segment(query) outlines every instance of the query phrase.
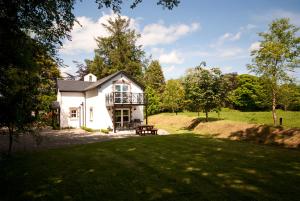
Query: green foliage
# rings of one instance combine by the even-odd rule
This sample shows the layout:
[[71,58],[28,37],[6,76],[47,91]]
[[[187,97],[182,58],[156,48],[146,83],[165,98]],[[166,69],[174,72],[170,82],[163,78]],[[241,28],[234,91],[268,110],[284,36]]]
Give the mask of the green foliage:
[[228,73],[223,75],[224,88],[224,92],[226,95],[224,102],[224,107],[226,107],[233,108],[233,104],[231,100],[228,97],[229,94],[238,87],[238,74],[236,73]]
[[291,84],[284,84],[279,87],[278,104],[283,106],[284,111],[285,110],[300,111],[300,86],[295,84],[289,83]]
[[150,115],[158,113],[162,110],[161,107],[161,99],[162,99],[160,94],[155,90],[151,87],[147,86],[145,90],[145,92],[147,96],[147,113]]
[[99,79],[121,70],[123,70],[133,77],[138,80],[142,80],[143,72],[142,71],[144,54],[145,54],[141,47],[136,45],[136,41],[141,36],[133,30],[129,29],[129,25],[130,21],[118,15],[119,16],[115,19],[110,18],[106,24],[102,24],[107,31],[110,35],[107,37],[98,37],[96,40],[98,47],[95,51],[95,56],[93,60],[86,60],[87,69],[91,73],[95,74]]
[[278,84],[284,82],[289,81],[290,79],[288,72],[292,71],[298,66],[300,62],[299,58],[300,52],[300,37],[296,36],[300,28],[293,26],[295,25],[290,24],[289,19],[284,18],[282,19],[278,19],[272,22],[269,26],[268,32],[259,33],[259,35],[262,39],[259,50],[253,50],[251,54],[253,57],[253,65],[248,65],[248,69],[253,72],[257,74],[262,76],[265,80],[269,82],[270,87],[272,91],[272,99],[269,100],[272,104],[273,117],[274,125],[276,125],[276,108],[278,92]]
[[146,70],[144,77],[144,82],[146,86],[156,90],[159,93],[163,93],[165,85],[165,80],[161,66],[158,60],[155,60],[151,62],[149,66]]
[[161,105],[162,100],[162,96],[164,91],[165,85],[165,81],[163,73],[159,61],[156,60],[151,62],[144,75],[144,82],[146,86],[146,88],[145,92],[147,96],[148,105],[147,106],[147,111],[149,115],[155,114],[161,111],[162,111],[162,103]]
[[255,76],[246,74],[242,74],[237,77],[237,88],[229,93],[228,100],[230,100],[234,108],[239,110],[246,111],[264,110],[269,108],[269,103],[265,100],[268,100],[268,92],[262,82],[261,79]]
[[101,129],[100,132],[107,134],[111,131],[108,129]]
[[182,86],[182,83],[178,80],[177,80],[172,79],[167,81],[164,93],[163,94],[163,108],[170,111],[178,113],[177,112],[183,109],[184,103],[184,90]]
[[93,132],[93,129],[89,128],[85,126],[81,126],[81,130],[82,129],[88,132]]
[[[99,8],[101,8],[105,6],[107,8],[113,8],[111,9],[115,12],[121,12],[121,6],[123,2],[120,0],[96,0],[96,4],[97,3]],[[180,2],[180,0],[158,0],[157,3],[157,5],[159,5],[163,7],[164,9],[166,8],[170,10],[174,9],[173,8],[178,6]],[[130,3],[130,8],[135,8],[138,4],[142,2],[144,0],[132,0],[131,5]]]
[[[193,111],[199,111],[200,109],[208,115],[208,112],[213,111],[219,111],[222,105],[225,98],[224,81],[220,70],[217,68],[206,69],[201,67],[196,67],[195,69],[191,69],[184,78],[186,98],[192,106],[191,107],[196,109]],[[206,116],[206,120],[208,120],[208,116]]]

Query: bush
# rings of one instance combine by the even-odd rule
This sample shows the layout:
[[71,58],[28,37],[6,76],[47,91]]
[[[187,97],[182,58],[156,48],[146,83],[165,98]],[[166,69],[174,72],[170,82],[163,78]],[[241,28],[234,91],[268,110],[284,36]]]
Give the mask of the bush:
[[83,126],[80,128],[88,132],[93,132],[93,129]]
[[108,134],[109,133],[109,129],[101,129],[100,131],[103,133]]

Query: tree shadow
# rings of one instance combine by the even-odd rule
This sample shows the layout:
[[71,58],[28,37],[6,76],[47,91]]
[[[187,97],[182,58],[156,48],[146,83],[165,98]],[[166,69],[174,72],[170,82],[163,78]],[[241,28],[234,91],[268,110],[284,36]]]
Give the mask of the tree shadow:
[[200,123],[205,123],[212,122],[222,120],[224,119],[211,117],[208,118],[208,122],[206,122],[206,121],[205,117],[197,117],[199,118],[194,118],[190,123],[190,124],[185,127],[184,127],[180,129],[187,130],[192,130],[196,128]]

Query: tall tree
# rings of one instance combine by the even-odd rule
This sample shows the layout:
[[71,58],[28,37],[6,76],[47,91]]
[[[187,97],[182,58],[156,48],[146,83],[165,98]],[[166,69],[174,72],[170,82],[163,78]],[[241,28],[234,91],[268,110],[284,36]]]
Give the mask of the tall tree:
[[76,77],[79,78],[80,81],[83,81],[84,80],[84,76],[88,74],[89,72],[88,68],[86,67],[88,66],[83,63],[77,61],[73,61],[73,63],[77,66],[75,67],[79,70],[76,71]]
[[130,29],[129,26],[130,20],[123,18],[119,15],[114,19],[110,18],[106,24],[102,24],[107,31],[110,35],[107,37],[98,37],[96,40],[98,47],[95,51],[95,58],[93,62],[88,61],[87,63],[89,71],[97,76],[99,79],[120,70],[124,70],[130,75],[138,79],[138,80],[142,80],[143,71],[142,70],[143,64],[144,52],[139,45],[136,45],[136,41],[141,36],[134,31]]
[[197,110],[200,109],[206,114],[206,123],[208,120],[208,112],[213,111],[219,111],[221,107],[225,97],[224,83],[223,78],[221,71],[217,68],[206,69],[199,66],[194,69],[188,71],[187,75],[185,79],[186,90],[187,96],[195,106]]
[[145,85],[150,87],[156,90],[157,92],[162,93],[163,93],[165,85],[165,80],[161,66],[158,60],[153,60],[155,61],[152,61],[147,69],[146,69],[144,77],[144,81]]
[[300,63],[299,57],[300,53],[300,37],[296,36],[300,28],[293,26],[295,25],[290,24],[289,19],[284,18],[282,19],[278,19],[272,22],[269,26],[268,32],[259,33],[259,35],[262,39],[259,50],[253,50],[251,54],[253,57],[253,65],[248,65],[248,69],[258,75],[260,75],[268,81],[272,92],[272,114],[274,126],[277,123],[276,108],[278,92],[278,85],[283,82],[290,80],[289,72],[293,71]]
[[182,109],[183,108],[184,98],[184,90],[182,85],[180,81],[172,79],[167,81],[164,93],[163,94],[163,105],[165,109],[170,110],[173,112],[177,112],[176,113]]

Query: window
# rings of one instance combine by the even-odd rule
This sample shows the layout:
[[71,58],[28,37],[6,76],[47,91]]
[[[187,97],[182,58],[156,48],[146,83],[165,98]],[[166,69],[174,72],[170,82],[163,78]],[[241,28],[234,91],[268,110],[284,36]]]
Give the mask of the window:
[[89,82],[92,82],[92,76],[90,74],[89,78]]
[[116,84],[115,87],[115,103],[128,103],[129,101],[129,85],[127,84]]
[[77,112],[77,108],[70,108],[70,117],[73,118],[77,118],[77,114],[78,116]]
[[90,121],[93,121],[93,107],[90,107]]

